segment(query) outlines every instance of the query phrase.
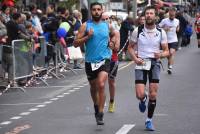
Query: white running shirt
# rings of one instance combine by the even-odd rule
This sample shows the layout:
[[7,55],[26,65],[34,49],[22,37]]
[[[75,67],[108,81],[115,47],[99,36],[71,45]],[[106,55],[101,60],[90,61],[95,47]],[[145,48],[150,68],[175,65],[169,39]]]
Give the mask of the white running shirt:
[[166,33],[162,28],[161,33],[155,26],[155,28],[150,30],[145,28],[145,25],[144,28],[140,34],[138,38],[138,28],[136,28],[133,32],[130,37],[130,43],[137,44],[137,49],[138,57],[145,59],[146,58],[155,58],[154,55],[154,53],[159,53],[160,51],[160,45],[168,43],[167,42],[167,37]]
[[172,20],[168,19],[170,18],[166,18],[164,19],[160,22],[159,26],[163,28],[167,27],[171,29],[168,31],[166,31],[167,35],[168,43],[171,43],[178,42],[177,33],[176,35],[176,30],[179,25],[179,20],[175,18]]

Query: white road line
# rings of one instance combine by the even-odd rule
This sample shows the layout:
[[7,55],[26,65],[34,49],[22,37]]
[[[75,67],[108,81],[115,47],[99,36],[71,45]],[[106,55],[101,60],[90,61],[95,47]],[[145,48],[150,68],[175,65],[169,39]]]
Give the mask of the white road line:
[[0,104],[0,105],[5,106],[14,106],[27,105],[33,105],[44,104],[42,103],[17,103],[15,104]]
[[82,85],[86,86],[89,85],[87,84],[89,83],[86,83]]
[[35,107],[39,108],[44,107],[47,105],[38,105]]
[[65,95],[59,95],[56,97],[61,98],[65,97],[63,96]]
[[66,95],[71,94],[67,92],[62,94]]
[[75,92],[75,90],[70,90],[67,92],[71,92],[69,93],[74,92]]
[[157,113],[155,114],[153,115],[155,116],[168,116],[168,114]]
[[80,88],[85,87],[83,86],[77,86]]
[[53,102],[51,101],[48,101],[44,102],[44,104],[49,104]]
[[25,112],[18,114],[22,116],[24,115],[28,115],[32,113],[30,112]]
[[50,99],[50,100],[54,101],[60,99],[58,98],[54,98]]
[[115,134],[127,134],[134,126],[135,128],[135,124],[124,124],[126,125],[122,125],[124,126],[118,130]]
[[3,121],[5,122],[1,122],[0,125],[7,125],[13,123],[10,121]]
[[76,87],[72,89],[76,90],[79,90],[81,88],[78,87]]
[[16,120],[22,118],[21,116],[17,116],[10,118],[12,120]]
[[35,111],[40,110],[37,108],[32,108],[27,111],[32,111],[30,112]]
[[131,62],[130,62],[126,65],[125,65],[118,69],[121,70],[125,68],[134,63],[132,60]]

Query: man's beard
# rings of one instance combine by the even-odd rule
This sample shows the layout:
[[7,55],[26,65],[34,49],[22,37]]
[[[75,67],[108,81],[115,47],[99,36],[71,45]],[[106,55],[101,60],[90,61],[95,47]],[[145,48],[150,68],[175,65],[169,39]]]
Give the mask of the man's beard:
[[150,26],[155,24],[155,20],[153,20],[147,21],[150,19],[146,19],[146,23],[145,24]]
[[98,16],[94,16],[96,15],[92,16],[93,20],[97,22],[101,20],[102,15]]

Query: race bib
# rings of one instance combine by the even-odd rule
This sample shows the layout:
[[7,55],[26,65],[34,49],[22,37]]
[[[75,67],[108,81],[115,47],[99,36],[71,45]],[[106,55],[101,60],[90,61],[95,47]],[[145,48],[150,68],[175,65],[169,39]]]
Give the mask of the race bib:
[[98,69],[103,65],[105,64],[105,60],[102,61],[97,63],[91,63],[92,72],[93,71],[94,71]]
[[151,60],[149,59],[144,59],[144,64],[141,65],[137,65],[136,63],[135,69],[144,70],[150,70],[151,66]]

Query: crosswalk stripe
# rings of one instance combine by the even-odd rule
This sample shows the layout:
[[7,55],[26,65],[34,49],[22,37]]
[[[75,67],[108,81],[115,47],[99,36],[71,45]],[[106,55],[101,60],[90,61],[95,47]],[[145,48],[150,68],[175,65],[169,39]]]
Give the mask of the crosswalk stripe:
[[115,133],[118,134],[127,134],[134,126],[135,128],[135,124],[124,124],[123,127],[122,127]]

